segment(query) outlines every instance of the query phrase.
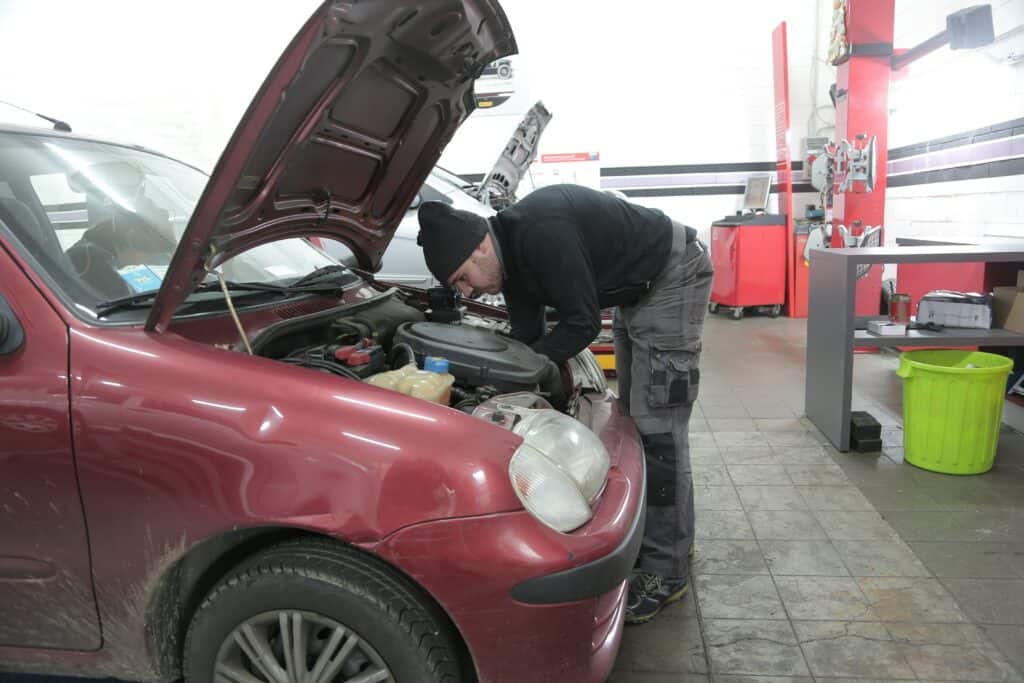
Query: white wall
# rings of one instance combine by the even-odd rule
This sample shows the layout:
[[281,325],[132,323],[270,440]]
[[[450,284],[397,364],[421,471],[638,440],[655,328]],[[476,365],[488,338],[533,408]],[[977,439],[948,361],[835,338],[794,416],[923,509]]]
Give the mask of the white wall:
[[[772,30],[782,21],[787,21],[793,149],[797,157],[811,111],[810,77],[817,19],[821,21],[820,55],[826,54],[831,2],[826,0],[683,2],[676,0],[635,0],[629,3],[588,0],[501,0],[515,30],[521,54],[516,77],[529,84],[531,98],[542,99],[555,116],[542,137],[541,152],[599,151],[603,167],[670,165],[764,161],[775,160],[773,107]],[[442,157],[442,164],[459,173],[485,173],[499,150],[499,141],[515,128],[519,116],[494,116],[497,112],[473,113]],[[713,195],[633,199],[663,209],[676,219],[706,231],[711,222],[739,209],[740,195]],[[827,87],[835,70],[823,63],[819,70],[819,103],[828,102]]]
[[[503,5],[515,29],[521,55],[518,65],[533,97],[542,98],[556,116],[543,138],[543,151],[599,150],[604,166],[770,161],[774,158],[771,31],[780,21],[787,20],[795,145],[810,114],[809,78],[816,6],[828,7],[828,0],[726,0],[715,3],[639,0],[627,4],[605,0],[503,0]],[[316,0],[234,2],[183,0],[170,4],[146,0],[97,0],[87,3],[68,0],[0,0],[0,98],[67,120],[78,131],[145,144],[209,170],[259,84],[295,31],[317,4]],[[472,116],[447,150],[441,162],[459,173],[483,173],[492,164],[519,117]],[[725,196],[652,200],[688,224],[703,225],[737,209],[739,197]],[[34,125],[40,122],[0,105],[0,118]]]
[[[770,161],[774,160],[771,31],[782,19],[788,22],[793,153],[797,159],[811,112],[812,53],[826,53],[831,0],[721,0],[715,3],[645,0],[624,3],[607,0],[502,0],[520,43],[519,80],[528,82],[531,96],[543,99],[555,116],[543,139],[542,152],[598,150],[605,167]],[[49,0],[0,0],[0,97],[67,120],[78,131],[142,143],[210,170],[256,88],[317,0],[254,0],[243,5],[225,0],[179,0],[172,4],[146,0]],[[1024,111],[1024,68],[992,64],[986,57],[942,50],[913,65],[911,77],[893,89],[890,146],[903,145],[1020,116]],[[928,223],[956,235],[975,234],[980,223],[1004,232],[1018,230],[1022,213],[1020,179],[1009,186],[920,186],[890,190],[890,237]],[[519,117],[472,115],[441,160],[460,174],[486,172]],[[909,46],[943,28],[946,14],[975,0],[897,0],[897,46]],[[738,195],[639,199],[699,228],[739,207]],[[995,0],[996,32],[1022,20],[1022,0]],[[823,105],[835,69],[819,60],[817,99]],[[35,125],[38,121],[0,105],[0,118]],[[927,222],[906,202],[929,197]],[[809,129],[816,131],[826,123],[815,120]],[[809,197],[797,200],[798,214]]]
[[[243,3],[222,0],[176,0],[172,3],[149,0],[0,0],[0,99],[64,120],[79,132],[146,145],[210,171],[249,102],[277,58],[318,2],[314,0],[253,0]],[[47,125],[43,121],[0,105],[0,119],[28,125]]]
[[[894,82],[890,92],[889,148],[895,148],[979,128],[1024,116],[1024,64],[997,63],[983,50],[956,52],[943,48],[910,65],[907,78]],[[886,208],[887,242],[903,236],[976,242],[990,236],[1024,236],[1024,175],[997,178],[888,188]],[[978,3],[973,0],[896,0],[896,47],[911,47],[943,29],[947,14]],[[1020,0],[992,0],[993,22],[996,36],[1024,24],[1024,3]]]
[[[788,21],[791,82],[796,127],[801,129],[809,114],[809,79],[816,0],[765,2],[758,0],[731,0],[715,3],[680,2],[676,0],[635,0],[629,4],[588,0],[503,0],[503,4],[514,27],[521,54],[519,64],[535,98],[542,99],[554,115],[541,146],[549,152],[599,148],[605,166],[701,163],[774,159],[771,30],[782,20]],[[445,155],[456,171],[472,171],[491,160],[489,154],[478,157],[472,129],[477,125],[475,113]]]

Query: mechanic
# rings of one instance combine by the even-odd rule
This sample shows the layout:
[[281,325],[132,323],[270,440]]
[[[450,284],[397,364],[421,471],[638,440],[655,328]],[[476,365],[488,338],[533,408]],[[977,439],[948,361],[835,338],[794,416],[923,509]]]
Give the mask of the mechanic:
[[[660,211],[633,204],[608,194],[576,185],[561,184],[541,188],[489,219],[436,202],[422,203],[418,213],[421,228],[419,241],[433,276],[469,297],[502,292],[509,312],[512,336],[560,364],[586,348],[601,330],[601,308],[616,307],[613,328],[620,400],[637,425],[644,443],[647,466],[647,504],[645,536],[629,586],[626,622],[641,623],[650,620],[665,606],[687,594],[694,535],[694,507],[688,426],[698,388],[702,329],[712,281],[712,268],[707,248],[697,240],[696,230],[674,222]],[[546,335],[545,306],[556,309],[559,322]]]

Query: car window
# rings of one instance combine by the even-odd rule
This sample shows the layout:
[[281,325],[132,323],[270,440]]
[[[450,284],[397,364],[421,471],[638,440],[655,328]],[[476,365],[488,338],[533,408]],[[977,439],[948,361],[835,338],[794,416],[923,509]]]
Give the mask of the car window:
[[45,173],[29,176],[31,185],[56,233],[62,249],[66,251],[81,238],[89,224],[85,193],[74,192],[69,185],[67,173]]
[[[158,289],[207,181],[207,175],[184,164],[143,150],[104,143],[55,136],[0,132],[0,221],[53,281],[57,288],[81,309],[94,310],[98,302]],[[229,280],[287,285],[313,270],[336,262],[303,240],[294,238],[253,248],[223,263],[222,270]]]

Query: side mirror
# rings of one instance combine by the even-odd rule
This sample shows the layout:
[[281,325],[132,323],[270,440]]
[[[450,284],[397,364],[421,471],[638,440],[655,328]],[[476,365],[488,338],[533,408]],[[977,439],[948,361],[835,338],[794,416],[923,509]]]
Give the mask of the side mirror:
[[0,355],[4,355],[13,353],[19,349],[24,341],[24,332],[19,320],[5,299],[0,294]]
[[418,191],[412,201],[409,207],[408,211],[417,210],[423,202],[422,192]]

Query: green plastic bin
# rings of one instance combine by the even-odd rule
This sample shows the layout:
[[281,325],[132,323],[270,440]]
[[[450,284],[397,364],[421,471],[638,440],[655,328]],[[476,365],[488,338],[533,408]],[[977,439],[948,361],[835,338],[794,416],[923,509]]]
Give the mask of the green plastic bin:
[[988,353],[952,350],[903,352],[897,374],[904,379],[904,460],[923,469],[941,473],[964,475],[983,473],[991,469],[997,449],[1007,377],[1014,363],[1006,357]]

